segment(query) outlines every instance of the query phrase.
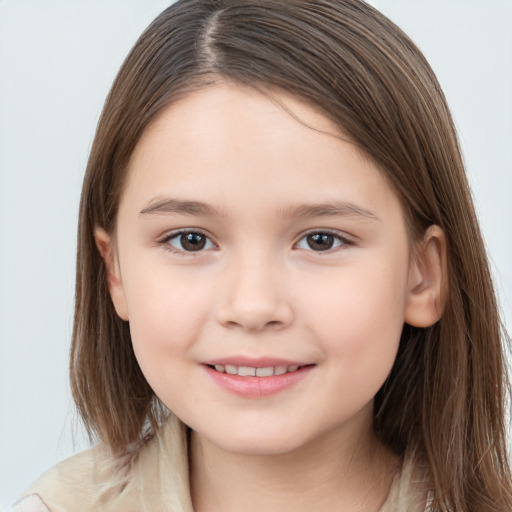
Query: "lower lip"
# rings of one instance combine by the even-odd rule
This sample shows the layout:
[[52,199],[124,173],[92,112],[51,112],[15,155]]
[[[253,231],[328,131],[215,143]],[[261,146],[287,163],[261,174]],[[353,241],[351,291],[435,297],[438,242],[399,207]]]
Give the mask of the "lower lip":
[[287,373],[282,375],[276,375],[265,377],[245,377],[219,372],[208,366],[204,366],[207,372],[216,383],[225,390],[245,398],[257,398],[266,397],[280,392],[293,386],[306,377],[314,365],[309,365],[300,368],[294,372]]

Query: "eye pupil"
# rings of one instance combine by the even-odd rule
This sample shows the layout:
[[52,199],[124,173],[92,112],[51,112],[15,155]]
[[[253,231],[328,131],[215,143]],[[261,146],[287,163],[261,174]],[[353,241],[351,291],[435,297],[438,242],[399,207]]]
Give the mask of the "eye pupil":
[[334,244],[334,236],[326,233],[316,233],[307,236],[307,240],[308,246],[312,249],[319,251],[323,251],[328,250],[332,248]]
[[198,251],[204,248],[206,244],[206,237],[198,233],[186,233],[181,235],[180,241],[183,248],[188,251]]

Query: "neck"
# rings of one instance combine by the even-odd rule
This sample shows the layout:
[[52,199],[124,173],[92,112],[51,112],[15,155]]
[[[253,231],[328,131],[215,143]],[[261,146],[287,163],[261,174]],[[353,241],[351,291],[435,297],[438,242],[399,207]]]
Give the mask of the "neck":
[[291,452],[269,455],[248,455],[228,452],[213,444],[193,431],[190,441],[190,476],[192,497],[195,512],[233,511],[256,512],[263,510],[270,512],[330,511],[377,512],[387,497],[397,466],[397,460],[375,437],[372,430],[363,433],[359,432],[357,443],[347,443],[347,439],[338,432],[332,432]]

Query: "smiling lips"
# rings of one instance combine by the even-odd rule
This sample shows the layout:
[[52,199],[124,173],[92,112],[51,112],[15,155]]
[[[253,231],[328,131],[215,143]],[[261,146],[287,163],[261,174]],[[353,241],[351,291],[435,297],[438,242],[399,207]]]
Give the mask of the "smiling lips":
[[298,383],[309,374],[310,370],[314,368],[315,364],[299,364],[281,361],[261,361],[257,363],[241,361],[217,361],[203,365],[210,376],[220,387],[229,392],[244,398],[262,398],[272,395],[289,388]]
[[300,367],[299,365],[282,365],[261,367],[239,366],[229,364],[223,365],[217,363],[214,367],[216,371],[232,375],[238,375],[244,377],[263,377],[278,376],[297,371]]

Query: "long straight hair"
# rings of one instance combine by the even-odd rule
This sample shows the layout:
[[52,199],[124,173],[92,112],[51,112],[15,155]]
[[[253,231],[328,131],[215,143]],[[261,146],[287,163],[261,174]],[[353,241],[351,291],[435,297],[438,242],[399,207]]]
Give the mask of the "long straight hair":
[[509,512],[512,508],[511,478],[506,447],[506,401],[508,386],[504,349],[506,338],[500,322],[493,285],[451,115],[435,75],[419,50],[397,26],[363,1],[354,0],[180,0],[164,11],[144,32],[124,62],[107,99],[93,144],[82,191],[79,221],[75,318],[71,359],[71,382],[74,399],[89,433],[105,442],[119,458],[140,450],[144,440],[164,423],[167,412],[145,380],[133,353],[128,324],[117,317],[109,296],[105,266],[94,242],[94,228],[101,227],[113,234],[129,159],[144,130],[163,109],[198,89],[223,79],[262,89],[276,87],[303,98],[335,122],[384,173],[404,206],[413,240],[420,238],[428,226],[435,224],[443,229],[447,237],[449,296],[442,320],[427,329],[404,326],[398,356],[389,377],[375,399],[374,427],[379,438],[399,456],[412,451],[427,465],[436,511]]

